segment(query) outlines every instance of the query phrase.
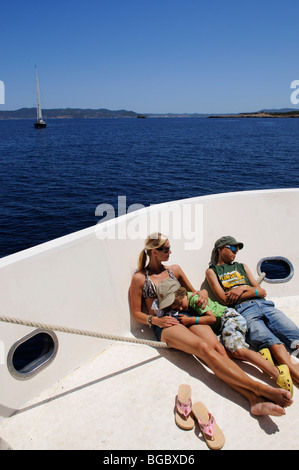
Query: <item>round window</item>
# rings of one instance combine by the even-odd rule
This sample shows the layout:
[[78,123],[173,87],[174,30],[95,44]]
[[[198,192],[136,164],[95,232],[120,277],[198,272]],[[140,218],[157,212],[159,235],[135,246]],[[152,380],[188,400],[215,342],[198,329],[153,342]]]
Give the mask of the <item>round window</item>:
[[260,260],[257,267],[258,275],[265,273],[264,281],[271,283],[276,283],[287,282],[293,277],[294,273],[294,269],[292,263],[287,259],[283,257],[268,257]]
[[57,337],[53,331],[37,329],[19,340],[10,348],[7,359],[7,365],[10,372],[16,379],[28,379],[36,375],[53,361],[56,355],[58,347],[58,341]]

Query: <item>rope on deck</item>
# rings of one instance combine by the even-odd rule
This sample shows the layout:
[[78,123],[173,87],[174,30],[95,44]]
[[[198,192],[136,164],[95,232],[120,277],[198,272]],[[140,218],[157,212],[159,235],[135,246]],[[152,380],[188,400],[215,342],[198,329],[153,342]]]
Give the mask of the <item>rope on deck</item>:
[[[87,336],[117,341],[126,342],[132,343],[143,344],[153,347],[160,348],[170,348],[167,343],[155,341],[132,338],[90,331],[59,326],[57,325],[45,324],[38,322],[29,321],[0,315],[0,321],[3,322],[21,325],[30,327],[34,327],[43,329],[56,331],[78,335]],[[257,281],[260,285],[266,275],[263,272]]]
[[87,336],[117,341],[135,343],[141,344],[145,344],[152,347],[161,348],[170,348],[167,343],[155,341],[132,338],[96,332],[59,326],[57,325],[45,324],[38,322],[29,321],[0,315],[0,321],[8,323],[16,324],[26,326],[39,328],[43,329],[56,331],[78,335]]
[[266,275],[265,271],[264,273],[263,271],[257,280],[257,281],[260,285],[263,281]]

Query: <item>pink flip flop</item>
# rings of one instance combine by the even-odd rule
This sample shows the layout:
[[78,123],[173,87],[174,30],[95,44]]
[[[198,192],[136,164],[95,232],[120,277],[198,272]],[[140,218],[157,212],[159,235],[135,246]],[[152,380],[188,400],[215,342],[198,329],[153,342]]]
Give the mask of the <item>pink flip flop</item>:
[[195,424],[192,415],[192,413],[191,386],[184,384],[179,386],[176,404],[175,423],[181,428],[185,430],[192,430]]
[[225,442],[225,438],[223,433],[217,424],[213,416],[209,412],[203,403],[197,402],[192,405],[192,411],[200,427],[203,436],[209,448],[213,450],[220,450],[223,446]]

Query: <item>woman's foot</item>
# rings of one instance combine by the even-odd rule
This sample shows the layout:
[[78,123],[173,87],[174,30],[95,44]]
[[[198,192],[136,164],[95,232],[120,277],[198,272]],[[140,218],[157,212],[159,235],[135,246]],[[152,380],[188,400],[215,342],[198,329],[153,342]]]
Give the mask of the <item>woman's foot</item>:
[[286,414],[284,408],[276,404],[269,402],[262,401],[262,399],[261,399],[255,403],[251,403],[251,413],[256,416],[263,416],[267,415],[278,416],[282,416]]

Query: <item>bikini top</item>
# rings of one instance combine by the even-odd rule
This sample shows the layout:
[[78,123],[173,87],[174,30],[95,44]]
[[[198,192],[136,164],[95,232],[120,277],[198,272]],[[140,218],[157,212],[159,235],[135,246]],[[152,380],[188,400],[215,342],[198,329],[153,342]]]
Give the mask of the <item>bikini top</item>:
[[[156,285],[154,284],[150,278],[149,274],[148,269],[146,269],[145,278],[145,282],[142,290],[142,294],[143,298],[155,298],[157,297],[156,290]],[[168,272],[170,278],[177,280],[177,279],[173,273],[166,267],[166,269]]]

